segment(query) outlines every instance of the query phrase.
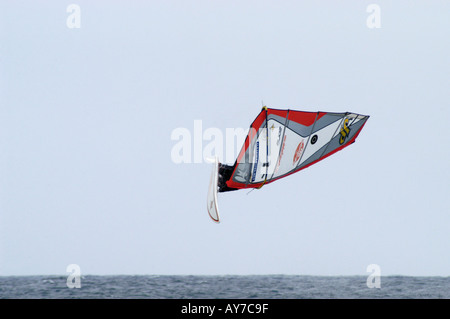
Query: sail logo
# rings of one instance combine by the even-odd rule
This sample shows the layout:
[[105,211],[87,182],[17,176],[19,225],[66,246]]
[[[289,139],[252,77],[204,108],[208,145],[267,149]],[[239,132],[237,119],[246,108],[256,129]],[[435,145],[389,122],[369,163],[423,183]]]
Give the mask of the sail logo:
[[294,167],[299,160],[303,152],[304,148],[304,142],[302,139],[301,141],[298,145],[294,154],[293,161],[293,165]]
[[[279,146],[281,140],[282,130],[281,126],[277,127],[279,128],[278,133],[277,141],[276,145]],[[272,124],[272,132],[273,130],[274,124],[273,126]]]
[[256,157],[254,167],[253,166],[252,182],[254,182],[256,177],[257,168],[259,160],[259,141],[257,141],[256,146],[256,151],[255,155]]
[[340,137],[339,142],[341,146],[345,141],[349,135],[351,130],[349,126],[348,127],[348,122],[350,121],[346,117],[342,125],[340,132]]

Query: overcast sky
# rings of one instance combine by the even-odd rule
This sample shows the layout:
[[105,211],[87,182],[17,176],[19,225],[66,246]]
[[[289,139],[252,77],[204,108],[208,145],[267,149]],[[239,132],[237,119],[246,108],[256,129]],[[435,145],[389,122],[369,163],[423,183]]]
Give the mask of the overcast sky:
[[[365,275],[369,264],[379,264],[382,275],[450,275],[450,128],[450,1],[209,1],[0,1],[0,275],[65,274],[68,264],[79,264],[82,274],[262,274]],[[248,128],[260,110],[262,101],[269,107],[310,111],[353,112],[371,116],[355,143],[338,153],[298,173],[249,193],[245,190],[219,194],[220,224],[213,223],[206,212],[206,197],[211,169],[209,162],[175,164],[171,155],[177,141],[171,138],[173,131],[184,127],[194,135],[194,121],[201,120],[203,131],[211,127],[225,133],[226,128]],[[378,4],[380,28],[369,28],[375,23],[367,9],[370,4]],[[68,8],[73,2],[81,12]]]

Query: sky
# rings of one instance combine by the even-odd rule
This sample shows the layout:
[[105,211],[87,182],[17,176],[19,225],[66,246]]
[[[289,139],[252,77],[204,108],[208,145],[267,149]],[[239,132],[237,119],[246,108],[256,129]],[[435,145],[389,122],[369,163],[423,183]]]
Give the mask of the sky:
[[[68,264],[78,264],[82,274],[203,275],[243,274],[368,275],[367,266],[378,265],[382,275],[450,276],[450,147],[449,121],[450,113],[450,1],[216,1],[104,1],[0,1],[0,275],[65,275]],[[202,158],[195,164],[194,139],[203,143],[195,149],[203,150],[209,142],[201,134],[211,128],[224,133],[227,128],[248,128],[265,103],[268,107],[309,111],[352,112],[371,116],[354,144],[307,169],[251,192],[246,190],[218,194],[221,224],[213,224],[206,211],[206,198],[212,165]],[[177,141],[172,132],[182,129],[191,133],[191,162],[176,163],[172,154]],[[200,136],[194,132],[194,123],[202,123]]]

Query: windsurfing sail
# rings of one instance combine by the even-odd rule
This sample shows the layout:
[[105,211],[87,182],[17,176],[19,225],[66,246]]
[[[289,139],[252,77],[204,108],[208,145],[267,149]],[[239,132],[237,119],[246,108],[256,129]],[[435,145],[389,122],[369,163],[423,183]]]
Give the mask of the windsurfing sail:
[[[354,143],[366,122],[369,116],[354,113],[310,112],[294,110],[286,110],[263,107],[261,111],[251,125],[243,146],[233,166],[219,163],[212,169],[217,171],[217,185],[209,186],[214,188],[212,192],[223,192],[251,188],[260,188],[268,184],[297,172],[316,163]],[[219,222],[213,218],[214,213],[208,206],[208,211],[212,219]],[[215,207],[217,207],[217,198],[215,198]]]

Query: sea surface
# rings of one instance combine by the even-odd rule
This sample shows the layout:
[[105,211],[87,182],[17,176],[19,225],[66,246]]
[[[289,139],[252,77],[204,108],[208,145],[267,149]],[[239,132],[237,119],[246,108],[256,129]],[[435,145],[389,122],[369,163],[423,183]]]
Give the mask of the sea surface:
[[[398,299],[450,299],[450,277],[423,277],[393,276],[379,277],[379,287],[369,288],[367,282],[368,278],[364,276],[319,276],[285,275],[227,275],[219,276],[143,275],[133,276],[129,275],[107,276],[86,275],[69,281],[67,276],[0,276],[0,299],[130,299],[263,299]],[[368,284],[373,286],[375,281]],[[75,285],[80,287],[68,288]]]

